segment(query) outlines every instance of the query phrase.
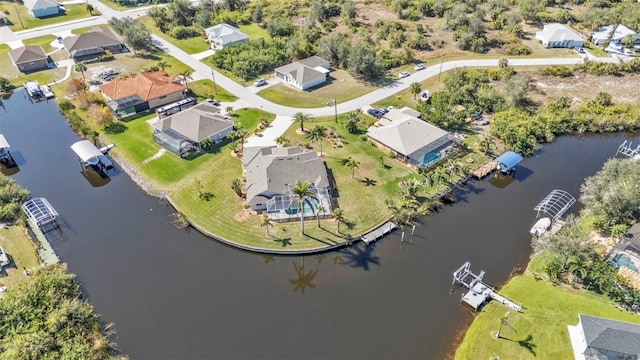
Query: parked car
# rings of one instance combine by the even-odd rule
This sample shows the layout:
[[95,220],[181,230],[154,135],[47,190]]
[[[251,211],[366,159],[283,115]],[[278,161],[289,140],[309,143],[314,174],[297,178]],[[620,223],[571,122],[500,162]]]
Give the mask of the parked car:
[[410,74],[410,73],[406,71],[404,71],[400,73],[399,76],[400,79],[405,78],[411,75]]
[[383,114],[389,113],[388,112],[389,110],[383,107],[376,109]]
[[426,69],[425,68],[425,67],[423,63],[421,63],[417,64],[414,68],[414,70],[418,71]]
[[585,54],[586,53],[584,49],[585,48],[579,47],[575,47],[574,49],[577,53],[581,54]]
[[254,82],[254,86],[258,87],[263,86],[267,84],[266,80],[262,78],[259,79]]
[[367,112],[370,115],[376,118],[379,118],[383,116],[385,114],[376,109],[368,109]]
[[212,104],[216,106],[220,106],[220,104],[217,100],[213,99],[209,99],[211,98],[205,100],[205,101]]

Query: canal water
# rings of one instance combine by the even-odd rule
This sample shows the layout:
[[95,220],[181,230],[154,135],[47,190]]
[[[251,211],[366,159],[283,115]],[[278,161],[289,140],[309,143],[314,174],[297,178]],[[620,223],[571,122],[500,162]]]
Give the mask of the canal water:
[[256,255],[230,248],[190,230],[180,230],[171,225],[171,209],[159,199],[145,195],[125,173],[114,172],[109,182],[90,182],[81,172],[80,164],[69,146],[78,140],[52,102],[32,103],[19,90],[0,108],[0,132],[7,138],[19,168],[11,176],[36,197],[45,197],[60,213],[61,232],[56,234],[54,247],[71,272],[77,274],[85,292],[104,322],[116,322],[121,350],[133,359],[221,358],[230,359],[268,358],[279,359],[339,358],[442,359],[452,354],[455,343],[473,317],[473,313],[459,303],[461,290],[451,291],[452,272],[465,261],[471,261],[473,271],[486,270],[486,282],[500,286],[513,272],[525,266],[530,251],[528,231],[536,219],[532,208],[553,189],[564,189],[577,197],[582,179],[595,173],[624,139],[639,139],[623,134],[564,137],[543,148],[536,157],[523,160],[513,181],[491,177],[483,181],[473,181],[456,194],[456,201],[433,216],[425,218],[412,235],[408,228],[402,243],[400,231],[368,247],[362,245],[317,256],[293,257]]

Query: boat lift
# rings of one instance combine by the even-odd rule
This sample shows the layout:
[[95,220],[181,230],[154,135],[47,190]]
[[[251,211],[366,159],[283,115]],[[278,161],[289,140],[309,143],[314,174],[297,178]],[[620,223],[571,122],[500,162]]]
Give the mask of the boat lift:
[[565,214],[568,210],[577,200],[568,192],[556,189],[550,193],[538,204],[533,209],[538,212],[536,218],[540,218],[542,215],[546,215],[551,219],[552,223]]
[[461,302],[464,302],[470,306],[476,311],[485,303],[492,299],[497,301],[504,305],[505,305],[518,312],[522,312],[522,306],[519,304],[505,297],[498,294],[496,290],[482,281],[485,272],[483,270],[477,275],[471,272],[470,268],[471,264],[467,261],[453,273],[453,279],[452,286],[457,283],[470,290],[461,298]]
[[631,141],[629,141],[625,140],[618,148],[617,153],[616,151],[615,157],[619,157],[634,158],[638,156],[640,156],[640,145],[639,145],[634,148]]

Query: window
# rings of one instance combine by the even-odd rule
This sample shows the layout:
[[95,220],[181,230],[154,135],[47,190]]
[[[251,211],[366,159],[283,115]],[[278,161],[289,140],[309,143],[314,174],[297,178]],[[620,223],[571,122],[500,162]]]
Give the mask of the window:
[[159,99],[163,99],[167,97],[166,95],[164,96],[160,96]]
[[30,67],[34,67],[35,66],[35,62],[30,62],[29,65]]

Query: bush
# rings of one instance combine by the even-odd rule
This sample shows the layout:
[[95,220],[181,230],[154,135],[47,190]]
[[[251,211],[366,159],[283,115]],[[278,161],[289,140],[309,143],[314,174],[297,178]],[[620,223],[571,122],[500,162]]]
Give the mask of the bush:
[[530,48],[525,45],[510,45],[505,48],[505,53],[508,55],[528,55],[532,52]]
[[573,75],[572,71],[569,67],[560,65],[558,65],[554,66],[546,67],[543,71],[545,75],[563,77],[569,77]]
[[196,27],[192,26],[176,26],[171,30],[169,35],[174,38],[177,39],[184,39],[189,38],[198,37],[202,34],[201,33]]

